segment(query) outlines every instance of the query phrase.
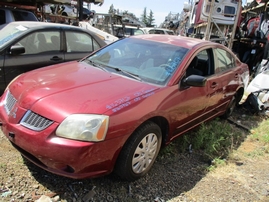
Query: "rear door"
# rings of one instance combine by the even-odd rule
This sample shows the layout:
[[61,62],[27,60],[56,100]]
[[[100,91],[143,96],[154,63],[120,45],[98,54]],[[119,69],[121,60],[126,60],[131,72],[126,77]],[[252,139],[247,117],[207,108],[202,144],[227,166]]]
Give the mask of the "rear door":
[[[1,72],[4,74],[5,78],[6,85],[14,78],[18,75],[25,72],[42,67],[59,63],[64,62],[64,55],[62,50],[61,35],[60,31],[36,31],[24,37],[18,41],[15,42],[11,45],[17,45],[25,47],[25,53],[18,55],[11,55],[9,52],[10,46],[6,49],[4,66]],[[53,41],[53,37],[57,37],[57,42]]]
[[[240,72],[239,68],[237,68],[236,64],[236,60],[234,56],[228,51],[221,47],[218,47],[213,49],[214,53],[214,75],[212,75],[212,79],[210,91],[209,96],[210,100],[214,100],[213,102],[210,102],[210,108],[214,109],[214,113],[217,113],[224,110],[234,95],[235,94],[240,82]],[[215,101],[216,94],[218,98]]]
[[214,54],[214,50],[212,48],[208,48],[203,50],[199,52],[197,56],[198,58],[198,69],[202,71],[204,76],[207,78],[206,89],[207,87],[207,102],[205,110],[204,118],[206,119],[211,117],[212,116],[216,115],[215,108],[222,104],[223,96],[223,84],[222,79],[224,79],[222,74],[217,74],[215,73],[216,63],[216,57],[218,57]]
[[239,77],[240,73],[236,66],[235,59],[233,55],[228,51],[224,48],[217,45],[216,47],[205,49],[197,53],[198,61],[197,69],[198,69],[204,73],[201,74],[207,78],[206,89],[207,94],[205,112],[204,110],[203,117],[205,120],[212,117],[222,113],[226,108],[227,104],[229,103],[236,91],[238,87],[239,83]]

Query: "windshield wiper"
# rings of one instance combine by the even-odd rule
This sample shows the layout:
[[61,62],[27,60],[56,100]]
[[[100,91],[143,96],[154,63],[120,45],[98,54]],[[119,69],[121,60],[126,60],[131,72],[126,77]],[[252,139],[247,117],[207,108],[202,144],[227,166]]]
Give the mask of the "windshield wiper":
[[107,71],[106,68],[110,68],[115,70],[119,72],[121,72],[127,75],[132,77],[133,78],[137,80],[142,81],[142,79],[137,75],[132,73],[125,70],[123,70],[119,68],[106,65],[105,65],[98,63],[94,62],[96,61],[90,60],[84,60],[82,61],[86,61],[92,65],[101,69],[105,71]]
[[119,68],[110,66],[106,66],[106,67],[111,68],[119,72],[121,72],[127,75],[132,77],[133,78],[137,80],[142,81],[142,79],[136,74],[134,74],[125,70],[123,70]]
[[103,67],[105,66],[100,65],[102,64],[97,63],[92,60],[83,60],[84,62],[88,62],[89,63],[93,66],[97,67],[107,72],[107,70]]

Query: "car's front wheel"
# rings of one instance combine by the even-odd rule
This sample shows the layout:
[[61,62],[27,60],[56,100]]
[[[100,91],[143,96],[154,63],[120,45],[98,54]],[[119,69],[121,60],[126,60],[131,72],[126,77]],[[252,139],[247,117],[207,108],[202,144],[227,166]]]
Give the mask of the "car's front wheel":
[[121,151],[114,169],[115,173],[121,177],[121,178],[126,180],[131,181],[135,180],[145,175],[151,168],[160,150],[162,139],[161,131],[160,127],[156,124],[152,122],[148,122],[135,131],[125,144]]

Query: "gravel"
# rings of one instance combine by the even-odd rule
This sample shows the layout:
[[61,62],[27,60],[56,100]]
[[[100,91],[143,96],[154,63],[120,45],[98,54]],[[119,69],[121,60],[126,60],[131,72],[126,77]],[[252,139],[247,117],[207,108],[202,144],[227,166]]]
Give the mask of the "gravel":
[[3,134],[0,132],[0,169],[1,173],[0,178],[0,201],[16,201],[29,202],[33,201],[42,202],[85,202],[89,201],[104,202],[173,202],[185,201],[188,202],[209,201],[207,202],[228,201],[269,201],[269,155],[265,154],[257,157],[249,156],[249,152],[261,147],[259,143],[247,138],[235,152],[233,158],[227,160],[226,164],[212,171],[208,172],[208,163],[198,151],[182,152],[179,147],[177,152],[172,154],[166,153],[159,156],[152,169],[145,177],[133,182],[129,182],[123,181],[113,174],[99,178],[79,180],[75,180],[55,175],[41,169],[22,157],[19,152],[14,149]]

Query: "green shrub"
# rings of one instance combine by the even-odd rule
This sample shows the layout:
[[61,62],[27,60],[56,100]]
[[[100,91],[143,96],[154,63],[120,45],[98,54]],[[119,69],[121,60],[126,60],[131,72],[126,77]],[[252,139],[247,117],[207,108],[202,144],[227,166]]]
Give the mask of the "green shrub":
[[215,119],[215,120],[205,123],[203,123],[197,132],[193,135],[192,139],[192,143],[193,149],[203,151],[203,153],[211,159],[228,157],[227,156],[229,153],[234,147],[237,142],[241,139],[241,135],[238,131],[233,129],[230,124],[226,121],[225,120]]

